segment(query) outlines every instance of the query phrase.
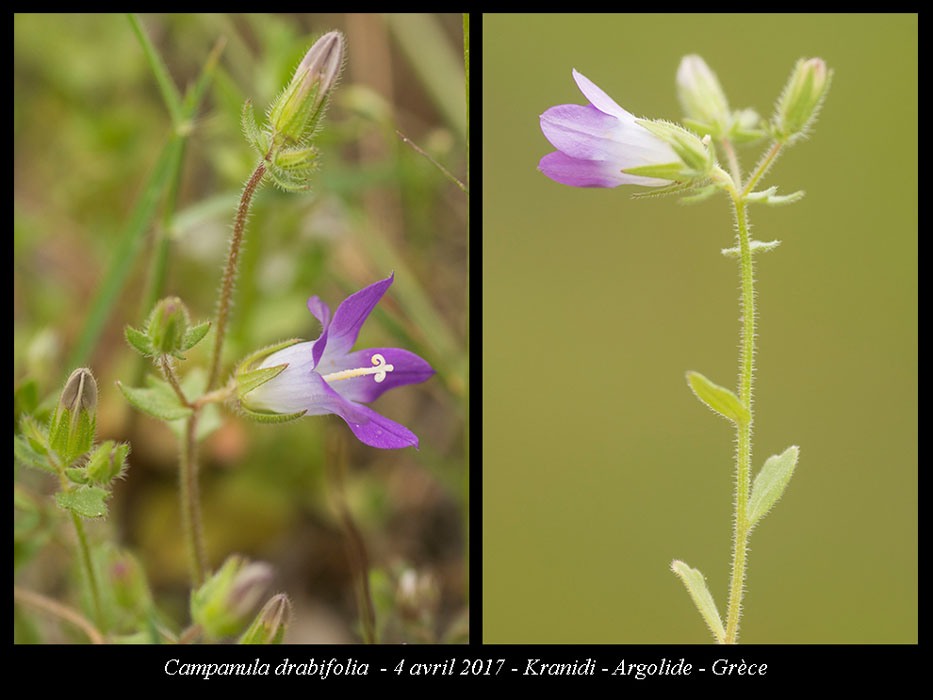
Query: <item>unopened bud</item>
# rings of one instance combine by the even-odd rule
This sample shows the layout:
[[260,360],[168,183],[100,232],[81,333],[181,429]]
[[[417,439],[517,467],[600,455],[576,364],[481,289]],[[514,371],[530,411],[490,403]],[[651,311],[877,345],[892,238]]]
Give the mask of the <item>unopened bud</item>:
[[778,102],[773,124],[777,137],[785,142],[804,136],[814,121],[830,84],[832,73],[821,58],[799,59],[794,70]]
[[242,557],[234,555],[227,559],[219,570],[198,589],[191,594],[191,619],[202,628],[208,637],[216,639],[238,635],[246,625],[273,578],[273,571],[270,565],[260,562],[249,563]]
[[188,312],[183,302],[177,297],[168,297],[158,302],[149,317],[147,333],[154,349],[160,354],[171,354],[179,351],[188,328],[189,322]]
[[119,607],[137,614],[142,614],[147,610],[151,602],[151,596],[144,568],[138,559],[129,552],[121,549],[114,549],[108,553],[107,573],[114,597],[114,601]]
[[106,485],[123,472],[130,447],[128,443],[116,443],[112,441],[106,441],[95,450],[89,460],[85,472],[87,479],[92,482],[102,485]]
[[308,51],[296,70],[291,81],[270,112],[270,123],[275,133],[275,141],[280,145],[302,144],[316,129],[330,93],[338,78],[343,61],[344,39],[340,32],[332,31],[319,38]]
[[291,616],[291,603],[285,594],[280,593],[275,595],[268,601],[250,626],[238,640],[238,644],[281,644]]
[[66,466],[90,449],[93,443],[96,424],[97,392],[96,381],[88,368],[81,368],[74,371],[66,382],[50,425],[49,438],[50,445],[64,461]]
[[731,118],[727,99],[717,77],[699,55],[688,55],[683,58],[678,69],[676,79],[678,96],[686,116],[694,123],[705,126],[715,138],[721,138],[728,129]]

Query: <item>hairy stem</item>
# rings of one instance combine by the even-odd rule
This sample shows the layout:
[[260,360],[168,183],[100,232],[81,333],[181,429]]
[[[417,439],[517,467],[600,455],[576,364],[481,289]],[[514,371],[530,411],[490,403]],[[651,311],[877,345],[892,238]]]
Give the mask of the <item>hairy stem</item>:
[[737,640],[744,584],[749,527],[748,516],[748,503],[750,479],[752,418],[752,392],[754,371],[755,307],[753,263],[750,245],[746,203],[742,197],[733,196],[740,253],[742,293],[742,318],[741,363],[739,381],[739,398],[748,411],[749,421],[737,423],[736,474],[736,486],[732,575],[728,607],[725,643],[734,644]]
[[197,411],[186,419],[186,427],[181,451],[180,470],[180,488],[182,521],[185,539],[187,543],[192,581],[195,588],[199,587],[204,581],[207,568],[201,521],[198,485],[197,441],[196,436],[198,414]]
[[103,623],[103,619],[99,589],[91,557],[90,551],[81,518],[77,514],[72,513],[72,519],[77,535],[80,553],[84,570],[87,577],[93,605],[94,609],[95,619],[98,627],[102,627]]
[[231,238],[226,268],[224,273],[219,301],[213,352],[207,388],[208,391],[215,387],[219,376],[222,353],[234,281],[235,281],[240,251],[252,197],[261,182],[266,170],[264,162],[260,163],[244,187],[234,221],[233,234]]

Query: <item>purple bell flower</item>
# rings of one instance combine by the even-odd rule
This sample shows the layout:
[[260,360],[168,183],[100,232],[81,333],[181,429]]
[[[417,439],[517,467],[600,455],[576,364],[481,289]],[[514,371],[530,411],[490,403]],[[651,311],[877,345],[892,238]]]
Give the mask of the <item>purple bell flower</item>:
[[560,105],[549,108],[540,117],[541,130],[557,151],[543,156],[537,168],[550,178],[562,184],[579,187],[603,187],[612,188],[625,184],[657,187],[671,184],[671,180],[627,174],[621,171],[632,168],[680,163],[680,159],[671,146],[637,123],[635,117],[620,106],[601,89],[574,69],[573,77],[582,93],[590,103],[586,105]]
[[344,300],[332,316],[329,306],[315,295],[308,300],[308,310],[322,323],[322,333],[316,341],[295,344],[272,354],[263,361],[260,368],[288,365],[281,373],[241,397],[241,402],[247,410],[286,414],[303,413],[309,415],[336,414],[342,418],[361,442],[377,448],[393,449],[419,445],[417,436],[404,426],[386,418],[363,404],[371,402],[390,389],[427,380],[436,372],[426,361],[409,351],[397,348],[374,348],[350,352],[363,324],[393,281],[394,274],[353,294]]

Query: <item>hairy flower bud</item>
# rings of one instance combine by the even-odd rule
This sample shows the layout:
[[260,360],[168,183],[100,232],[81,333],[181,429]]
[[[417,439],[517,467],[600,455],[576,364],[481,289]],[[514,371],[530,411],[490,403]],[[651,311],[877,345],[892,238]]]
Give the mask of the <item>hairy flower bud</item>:
[[130,447],[128,443],[116,443],[112,441],[106,441],[95,450],[88,461],[85,474],[89,481],[102,485],[107,485],[123,472]]
[[832,73],[821,58],[799,59],[777,104],[773,125],[777,138],[784,141],[790,142],[806,135],[808,129],[814,122],[830,84]]
[[688,55],[683,58],[678,69],[676,79],[678,97],[687,117],[695,123],[705,125],[714,138],[721,138],[728,128],[731,120],[731,115],[725,94],[715,74],[699,55]]
[[303,144],[316,129],[330,93],[337,80],[342,65],[344,49],[344,39],[340,32],[332,31],[319,38],[308,51],[296,70],[291,81],[270,112],[270,123],[275,133],[275,141],[281,145]]
[[285,594],[279,593],[272,597],[265,605],[250,626],[238,640],[238,644],[281,644],[291,615],[291,603]]
[[189,325],[189,314],[183,302],[177,297],[168,297],[160,301],[154,308],[149,318],[148,327],[148,335],[153,347],[161,354],[169,354],[178,351]]
[[234,555],[227,558],[222,567],[198,589],[191,593],[191,619],[202,628],[207,636],[214,639],[229,637],[238,634],[248,622],[273,577],[273,571],[270,565],[260,562],[250,563],[242,556]]
[[51,421],[49,435],[49,444],[67,465],[71,463],[90,449],[93,443],[96,425],[97,391],[96,381],[88,368],[79,368],[72,373],[66,383]]

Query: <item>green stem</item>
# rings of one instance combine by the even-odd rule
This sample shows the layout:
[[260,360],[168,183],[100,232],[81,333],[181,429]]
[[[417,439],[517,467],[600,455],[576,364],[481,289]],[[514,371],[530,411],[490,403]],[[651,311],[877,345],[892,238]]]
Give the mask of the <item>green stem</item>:
[[733,563],[727,619],[725,644],[734,644],[737,640],[745,574],[749,525],[747,512],[750,482],[752,415],[752,393],[754,369],[755,315],[754,275],[746,207],[743,197],[733,195],[741,264],[743,326],[741,348],[741,364],[739,380],[739,398],[748,411],[749,421],[737,424],[737,437],[736,460],[737,467],[736,484]]
[[96,624],[98,628],[103,629],[103,617],[99,589],[86,536],[84,530],[83,523],[78,515],[72,513],[72,519],[77,534],[78,544],[83,566],[87,577],[93,604]]
[[193,587],[197,588],[203,583],[207,569],[200,512],[198,484],[197,441],[196,436],[198,412],[196,410],[186,421],[186,431],[183,440],[180,463],[180,486],[182,521],[185,539],[187,543]]
[[214,388],[218,379],[220,368],[223,345],[226,329],[233,286],[236,276],[239,255],[252,197],[261,182],[266,170],[264,162],[260,162],[253,174],[246,183],[234,221],[233,234],[231,238],[227,264],[224,274],[218,308],[218,314],[215,329],[215,339],[207,390]]
[[741,195],[743,199],[749,194],[757,183],[771,167],[776,160],[784,144],[777,140],[772,146],[759,164],[755,171],[750,177],[748,182]]

